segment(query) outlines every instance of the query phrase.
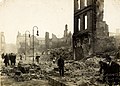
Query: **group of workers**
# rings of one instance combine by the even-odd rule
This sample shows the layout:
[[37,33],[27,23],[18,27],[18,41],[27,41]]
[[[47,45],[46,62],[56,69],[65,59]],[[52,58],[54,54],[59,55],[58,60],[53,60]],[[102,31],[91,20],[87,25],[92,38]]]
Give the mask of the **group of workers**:
[[[6,53],[5,56],[3,52],[2,57],[2,59],[4,59],[5,66],[7,67],[9,65],[15,65],[16,61],[16,54],[12,53],[8,53],[10,54]],[[10,63],[9,64],[9,62],[10,62]]]

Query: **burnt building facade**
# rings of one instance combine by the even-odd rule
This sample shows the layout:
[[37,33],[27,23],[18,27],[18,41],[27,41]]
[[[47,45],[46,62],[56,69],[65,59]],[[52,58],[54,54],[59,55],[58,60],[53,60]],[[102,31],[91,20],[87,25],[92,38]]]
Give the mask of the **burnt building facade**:
[[88,55],[86,54],[93,53],[94,53],[94,40],[96,28],[96,0],[74,0],[74,26],[73,41],[73,47],[74,55],[74,59],[78,60],[83,58],[84,57]]
[[[104,39],[109,38],[108,26],[105,21],[103,21],[104,5],[104,0],[74,0],[74,27],[73,40],[73,44],[74,58],[75,60],[79,60],[83,58],[91,55],[97,52],[103,51],[102,50],[103,45],[99,46],[98,42],[99,44],[102,40],[104,44],[105,39],[104,41]],[[101,48],[100,50],[97,48]],[[97,51],[98,50],[100,51]]]
[[56,48],[67,47],[65,48],[70,47],[71,47],[72,43],[72,35],[71,31],[67,31],[70,29],[68,29],[68,25],[67,24],[65,25],[64,34],[62,38],[57,38],[57,36],[53,34],[52,33],[51,43],[51,45],[52,43],[51,48]]

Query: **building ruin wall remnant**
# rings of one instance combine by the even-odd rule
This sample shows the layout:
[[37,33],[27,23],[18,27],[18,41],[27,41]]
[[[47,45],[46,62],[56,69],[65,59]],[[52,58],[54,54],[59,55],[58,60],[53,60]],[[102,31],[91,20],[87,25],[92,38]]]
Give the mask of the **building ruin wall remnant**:
[[102,36],[107,37],[108,35],[108,26],[105,21],[103,21],[104,4],[104,0],[74,0],[74,27],[73,40],[73,44],[74,58],[75,60],[79,60],[92,54],[95,53],[96,49],[95,45],[96,45],[97,38]]

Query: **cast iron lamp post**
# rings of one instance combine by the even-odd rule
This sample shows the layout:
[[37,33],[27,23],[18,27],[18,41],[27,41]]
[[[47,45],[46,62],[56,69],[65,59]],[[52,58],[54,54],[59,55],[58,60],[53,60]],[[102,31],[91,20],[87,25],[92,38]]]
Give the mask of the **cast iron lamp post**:
[[39,33],[38,28],[39,27],[35,26],[33,28],[33,64],[34,62],[34,31],[35,27],[37,30],[37,34],[35,35],[39,36]]

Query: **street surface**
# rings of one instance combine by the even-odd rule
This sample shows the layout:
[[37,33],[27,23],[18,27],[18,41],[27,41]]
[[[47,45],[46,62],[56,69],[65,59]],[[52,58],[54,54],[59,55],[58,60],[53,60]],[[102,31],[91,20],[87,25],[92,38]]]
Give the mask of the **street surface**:
[[[39,74],[46,75],[52,77],[52,79],[62,82],[68,85],[69,86],[109,86],[106,84],[100,83],[96,81],[96,80],[101,77],[100,76],[98,73],[99,69],[99,61],[103,59],[96,57],[88,58],[88,59],[84,61],[80,61],[66,60],[65,63],[65,73],[64,77],[61,78],[59,75],[59,74],[60,73],[53,68],[57,68],[56,62],[55,65],[51,60],[50,62],[50,57],[47,55],[45,55],[40,57],[40,63],[38,65],[35,60],[35,62],[41,69],[40,73],[38,72],[33,73],[36,75],[41,75]],[[48,82],[48,80],[43,78],[43,77],[40,79],[32,79],[32,80],[16,82],[15,79],[10,77],[5,74],[2,74],[1,78],[0,82],[1,80],[1,86],[51,86]],[[31,57],[27,57],[26,61],[23,57],[23,59],[22,62],[27,65],[31,63],[33,63],[33,58]],[[4,67],[3,61],[4,60],[0,59],[1,63],[0,69],[1,71],[2,67]],[[20,60],[19,61],[19,57],[17,57],[17,61],[16,66]]]
[[[12,78],[8,77],[8,76],[4,74],[0,76],[0,84],[1,82],[0,86],[51,86],[49,85],[47,80],[41,80],[35,79],[28,81],[21,82],[17,82]],[[4,65],[3,61],[4,60],[0,58],[0,73],[1,75],[1,70]],[[33,61],[31,59],[33,58],[31,58],[26,60],[24,59],[23,58],[23,62],[27,63],[27,64]],[[16,65],[18,63],[19,59],[18,57]]]

